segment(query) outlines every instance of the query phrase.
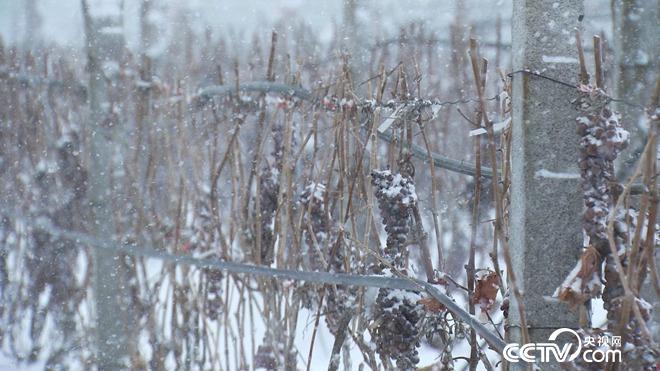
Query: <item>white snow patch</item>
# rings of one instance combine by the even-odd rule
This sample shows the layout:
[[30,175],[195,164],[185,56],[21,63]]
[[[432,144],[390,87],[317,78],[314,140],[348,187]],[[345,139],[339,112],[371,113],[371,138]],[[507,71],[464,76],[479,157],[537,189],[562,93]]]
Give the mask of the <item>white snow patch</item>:
[[46,367],[46,361],[42,360],[33,363],[27,364],[11,358],[4,354],[5,353],[0,352],[0,370],[5,371],[13,370],[16,371],[33,371],[44,370]]
[[[511,118],[509,117],[503,121],[499,122],[493,124],[493,130],[496,134],[507,128],[511,122]],[[473,136],[482,135],[487,133],[487,130],[484,128],[478,128],[480,129],[471,130],[469,133],[469,137]]]
[[602,298],[593,298],[591,301],[591,310],[592,308],[591,318],[592,326],[595,328],[600,328],[604,329],[607,323],[607,312],[604,308],[604,303]]
[[395,121],[398,117],[398,115],[404,106],[403,104],[402,106],[400,106],[379,126],[377,130],[381,133],[382,133],[386,132]]
[[558,287],[557,287],[552,296],[552,298],[559,298],[560,293],[563,289],[567,288],[575,292],[581,292],[581,286],[582,280],[577,277],[582,268],[582,262],[583,261],[579,260],[572,270],[567,276],[562,284]]
[[546,63],[559,63],[572,64],[576,64],[578,63],[578,59],[573,57],[559,56],[551,56],[543,55],[542,57],[542,61]]
[[559,172],[555,172],[544,169],[540,169],[535,172],[535,178],[540,178],[563,179],[580,179],[581,175],[577,173]]

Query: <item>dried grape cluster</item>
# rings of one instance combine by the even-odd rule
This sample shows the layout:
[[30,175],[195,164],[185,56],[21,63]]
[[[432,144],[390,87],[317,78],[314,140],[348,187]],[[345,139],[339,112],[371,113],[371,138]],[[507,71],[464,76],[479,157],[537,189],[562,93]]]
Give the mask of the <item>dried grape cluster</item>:
[[373,184],[377,189],[376,194],[387,237],[386,245],[384,251],[384,257],[388,263],[400,269],[405,269],[405,243],[409,229],[408,222],[413,206],[417,200],[414,183],[410,178],[404,177],[400,174],[394,174],[389,170],[378,171],[374,170],[371,174]]
[[[306,269],[314,271],[328,270],[330,272],[345,273],[349,272],[359,273],[359,266],[356,251],[343,235],[334,230],[330,230],[326,221],[324,200],[326,196],[326,186],[320,183],[310,183],[301,194],[300,201],[304,214],[304,228],[305,244],[304,256]],[[349,287],[340,285],[326,287],[325,316],[326,323],[332,334],[336,334],[339,329],[339,324],[345,313],[353,308],[357,291],[356,287]],[[318,306],[318,300],[321,296],[317,286],[305,283],[298,290],[298,294],[301,298],[303,306],[307,308],[312,308]]]
[[[574,291],[583,293],[580,297],[587,299],[600,294],[598,278],[604,261],[604,270],[605,286],[602,294],[610,329],[618,328],[624,319],[623,301],[626,295],[621,279],[621,275],[611,251],[607,227],[610,210],[617,201],[620,191],[614,175],[614,162],[620,153],[628,144],[629,134],[621,125],[617,115],[608,108],[609,99],[603,90],[587,85],[578,86],[580,96],[576,102],[581,114],[577,119],[577,131],[580,136],[580,165],[585,206],[583,217],[583,226],[590,239],[590,247],[585,252],[574,272]],[[635,344],[635,351],[626,354],[626,363],[629,368],[635,362],[635,369],[651,369],[655,367],[653,351],[644,344],[635,321],[631,317],[625,325],[624,343]],[[626,244],[632,231],[636,230],[637,212],[631,209],[619,209],[614,217],[613,240],[618,257],[625,270],[628,264],[628,255]],[[635,303],[644,322],[649,320],[649,305],[641,299],[635,297]],[[597,251],[598,259],[585,259],[590,251]],[[580,288],[575,284],[583,281]]]
[[[322,250],[328,245],[328,240],[327,225],[325,221],[325,209],[324,200],[326,193],[326,188],[324,184],[318,183],[310,183],[305,188],[299,198],[299,203],[304,216],[302,228],[305,242],[303,245],[303,261],[305,270],[316,271],[325,270],[323,253]],[[318,306],[318,300],[321,296],[319,286],[308,283],[303,283],[295,292],[301,300],[303,307],[310,309],[314,308]]]
[[259,345],[254,358],[254,367],[257,369],[264,369],[268,371],[284,370],[295,369],[297,355],[295,351],[289,351],[288,354],[284,342],[274,339],[272,334],[273,330],[267,330],[266,334],[261,345]]
[[[30,283],[29,290],[36,297],[50,286],[48,305],[60,306],[72,299],[78,289],[70,279],[74,274],[71,262],[75,261],[79,251],[75,242],[52,234],[47,230],[35,228],[32,235],[31,253],[26,256],[25,267],[33,279]],[[65,174],[72,172],[85,172],[79,166],[77,162],[68,164],[61,151],[57,163],[39,162],[35,171],[32,191],[35,199],[39,200],[39,204],[47,206],[37,211],[40,217],[50,221],[57,227],[71,229],[75,228],[73,215],[76,208],[80,208],[82,199],[74,196],[73,190],[66,182]]]
[[[184,242],[182,248],[185,253],[192,253],[207,252],[219,245],[218,236],[216,232],[217,228],[207,196],[195,203],[194,216],[184,230],[182,236],[189,242]],[[222,283],[223,275],[221,271],[215,269],[203,268],[201,272],[204,284],[205,301],[204,302],[204,312],[211,318],[218,318],[221,312],[222,306]]]
[[263,369],[269,371],[273,371],[277,370],[277,361],[272,347],[268,345],[260,345],[257,350],[257,352],[254,357],[255,367],[259,369]]
[[[608,316],[616,316],[617,311],[612,305],[617,302],[616,298],[624,294],[614,262],[610,254],[610,247],[607,238],[607,220],[613,201],[613,188],[609,185],[615,182],[614,169],[614,161],[620,152],[627,146],[629,134],[622,127],[616,114],[611,111],[607,105],[608,99],[603,90],[582,84],[579,88],[580,96],[577,101],[581,114],[576,120],[578,133],[581,137],[580,142],[580,158],[579,165],[581,173],[585,207],[583,215],[583,226],[590,239],[591,245],[597,250],[601,257],[608,257],[605,266],[605,276],[607,283],[604,294],[605,307],[608,311]],[[624,219],[625,215],[619,215],[615,224],[615,238],[618,251],[625,252],[624,243],[627,239],[628,229]],[[593,291],[592,296],[599,293]],[[625,262],[625,255],[621,258]],[[600,269],[593,269],[595,273]]]
[[260,193],[258,197],[260,197],[261,219],[261,246],[260,256],[262,264],[268,265],[272,264],[274,256],[274,245],[275,241],[274,234],[274,219],[277,208],[278,197],[280,189],[279,180],[279,172],[276,168],[268,166],[263,171],[260,180]]
[[[211,250],[213,246],[217,246],[216,236],[216,223],[214,222],[210,204],[209,204],[207,196],[195,203],[194,216],[190,222],[183,231],[182,236],[188,240],[187,245],[184,245],[184,250],[191,251],[203,252]],[[172,226],[169,230],[173,230]]]
[[[358,294],[358,289],[354,286],[335,285],[328,288],[325,309],[325,318],[328,329],[334,334],[338,332],[341,320],[347,312],[354,309],[356,305],[355,301]],[[357,274],[361,273],[361,267],[358,261],[356,249],[344,237],[333,245],[334,254],[328,258],[329,272],[344,273],[352,273]]]
[[[621,311],[621,306],[625,293],[614,259],[609,251],[607,251],[604,272],[606,284],[603,291],[604,308],[608,311],[607,318],[612,323],[618,323]],[[614,233],[615,241],[621,262],[624,267],[627,267],[627,256],[624,243],[628,240],[630,231],[636,228],[637,213],[630,209],[626,211],[622,210],[618,211],[615,223]],[[607,245],[609,249],[609,242],[605,241],[602,243]],[[626,223],[626,219],[630,224]]]
[[204,268],[202,271],[205,278],[206,278],[205,282],[206,286],[205,288],[206,298],[204,305],[204,310],[207,316],[212,319],[218,318],[222,312],[222,283],[223,275],[221,271],[217,269]]
[[[260,179],[260,193],[258,196],[260,199],[261,225],[256,227],[261,229],[261,245],[260,258],[262,264],[269,265],[273,263],[274,258],[275,238],[274,233],[275,217],[278,206],[278,199],[280,191],[280,181],[279,177],[283,167],[283,161],[285,133],[284,127],[280,122],[273,125],[272,133],[273,139],[273,148],[271,152],[271,158],[268,164],[263,167]],[[292,147],[294,144],[294,138],[292,137]]]
[[[606,228],[607,224],[607,217],[612,202],[610,184],[615,181],[614,169],[614,161],[622,150],[626,148],[628,143],[629,133],[622,127],[616,114],[607,107],[608,98],[602,90],[585,85],[579,87],[581,95],[578,101],[578,106],[582,114],[577,119],[577,131],[580,136],[580,157],[579,166],[581,171],[582,183],[584,194],[585,210],[583,216],[583,225],[586,232],[595,242],[607,240]],[[609,252],[609,246],[595,246],[603,256]]]
[[305,243],[304,259],[307,267],[313,271],[317,271],[324,269],[321,249],[325,248],[328,238],[328,229],[326,224],[324,198],[326,193],[326,188],[324,184],[318,183],[311,183],[305,188],[300,197],[300,203],[303,209],[305,216],[303,223],[303,227],[306,245]]
[[417,302],[422,298],[418,293],[395,289],[381,289],[376,300],[376,325],[371,330],[371,335],[381,356],[387,356],[396,360],[398,369],[407,370],[412,370],[419,361],[419,356],[417,348],[420,344],[419,325],[424,314],[423,307]]
[[[81,269],[75,267],[79,258],[87,259],[88,255],[77,241],[53,233],[50,229],[35,225],[20,233],[20,223],[2,215],[2,226],[0,230],[0,245],[5,251],[0,256],[3,262],[0,266],[0,299],[5,300],[9,294],[9,303],[16,303],[11,306],[0,306],[0,317],[12,319],[21,311],[27,310],[32,313],[28,331],[21,339],[21,343],[31,344],[32,349],[25,349],[26,354],[40,354],[40,339],[55,327],[62,339],[46,363],[45,368],[57,368],[75,347],[75,322],[79,307],[86,295],[84,285],[90,274],[89,268],[84,269],[82,279],[75,278]],[[82,229],[82,223],[76,217],[84,208],[88,172],[82,167],[79,152],[80,142],[76,127],[65,122],[62,134],[56,143],[54,161],[47,157],[40,159],[32,171],[23,173],[16,179],[26,191],[24,202],[31,215],[57,228],[71,230]],[[8,326],[0,332],[9,334],[18,332],[23,322],[10,320]],[[14,255],[20,270],[14,273],[7,265],[6,257]],[[11,295],[24,291],[24,300],[17,301]],[[21,281],[16,273],[29,277],[29,281]],[[8,343],[13,347],[15,341],[11,335]],[[19,237],[24,233],[27,238]]]
[[[417,348],[419,344],[420,333],[419,328],[423,314],[423,306],[417,302],[421,299],[420,293],[389,289],[380,289],[376,301],[374,313],[374,323],[370,328],[372,338],[381,357],[388,357],[396,360],[397,367],[404,370],[413,369],[419,360]],[[393,268],[404,273],[406,269],[406,255],[405,243],[409,230],[408,223],[412,209],[417,200],[414,184],[411,179],[387,170],[380,171],[375,170],[371,173],[373,185],[377,188],[376,195],[387,235],[387,241],[384,251],[384,260]],[[390,268],[386,266],[383,271],[388,272]]]

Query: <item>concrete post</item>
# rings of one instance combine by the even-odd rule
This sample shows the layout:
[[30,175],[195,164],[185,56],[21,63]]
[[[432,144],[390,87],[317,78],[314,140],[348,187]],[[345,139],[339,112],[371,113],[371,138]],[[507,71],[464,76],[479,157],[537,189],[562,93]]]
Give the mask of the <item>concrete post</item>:
[[[614,83],[614,91],[613,95],[645,106],[650,103],[658,74],[660,39],[657,35],[657,26],[660,21],[660,8],[657,0],[615,0],[614,5],[614,48],[615,52]],[[623,151],[616,164],[617,176],[620,181],[624,181],[632,174],[644,148],[648,137],[648,126],[642,118],[645,114],[641,108],[615,102],[615,109],[620,112],[624,124],[631,134],[630,145]],[[660,307],[652,283],[648,280],[643,285],[641,291],[641,297],[654,305],[653,318],[656,322],[660,322]],[[653,332],[655,342],[660,342],[660,329]],[[656,265],[660,263],[660,256],[655,255]]]
[[[510,244],[513,265],[524,300],[529,334],[531,342],[547,342],[549,334],[557,328],[578,326],[578,313],[570,311],[566,305],[550,299],[555,289],[570,271],[578,259],[583,240],[581,219],[582,201],[578,165],[578,140],[575,127],[576,112],[570,103],[577,95],[575,89],[525,73],[513,74],[513,133]],[[578,18],[583,12],[583,2],[579,0],[513,0],[513,71],[528,69],[562,81],[576,83],[579,69],[573,29],[579,24]],[[512,294],[509,322],[509,341],[522,343],[517,303]],[[542,364],[542,369],[558,369],[558,365]],[[516,369],[525,365],[518,363]]]
[[[358,83],[362,80],[366,79],[369,72],[368,65],[369,51],[364,48],[365,44],[363,34],[360,29],[357,17],[358,10],[361,4],[361,0],[343,0],[343,15],[341,31],[341,45],[342,51],[350,54],[350,63],[352,75],[354,83]],[[355,86],[358,90],[364,88]]]
[[[117,122],[108,122],[109,113],[107,105],[109,88],[106,82],[116,74],[124,47],[123,33],[117,31],[122,29],[121,8],[118,0],[113,12],[108,1],[102,4],[95,1],[82,0],[83,11],[88,50],[88,66],[90,73],[88,96],[90,107],[90,124],[91,138],[89,152],[89,196],[88,200],[92,218],[90,222],[91,230],[97,238],[104,240],[112,239],[115,234],[114,209],[117,205],[113,203],[113,198],[117,191],[113,186],[113,175],[116,171],[116,165],[114,160]],[[130,350],[128,331],[133,325],[129,298],[127,276],[122,254],[98,248],[93,250],[93,284],[95,301],[97,354],[96,359],[98,369],[110,371],[128,369]],[[100,8],[105,11],[101,14],[93,13]]]
[[40,46],[42,37],[41,32],[42,18],[38,10],[38,0],[25,0],[25,30],[23,44],[25,50],[31,50],[35,46]]
[[[655,81],[657,77],[658,59],[657,51],[660,46],[660,40],[657,36],[657,26],[660,14],[657,0],[615,0],[613,4],[614,26],[614,82],[613,89],[608,89],[614,96],[623,98],[631,102],[647,105],[655,87]],[[648,129],[641,119],[644,115],[643,109],[615,102],[615,109],[620,112],[623,121],[631,134],[630,146],[621,154],[617,166],[618,177],[622,180],[631,175],[635,164],[639,158],[645,145]]]

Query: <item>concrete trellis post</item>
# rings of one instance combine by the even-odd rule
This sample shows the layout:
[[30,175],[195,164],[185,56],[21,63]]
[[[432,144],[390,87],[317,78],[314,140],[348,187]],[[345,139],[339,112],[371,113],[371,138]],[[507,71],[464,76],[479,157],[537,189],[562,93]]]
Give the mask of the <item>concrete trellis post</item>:
[[[91,138],[89,152],[89,179],[88,196],[92,217],[90,222],[92,231],[98,238],[111,239],[115,233],[113,196],[117,192],[113,188],[114,158],[114,144],[117,123],[105,122],[108,116],[107,99],[108,86],[106,82],[111,78],[119,64],[124,47],[123,33],[117,31],[122,29],[121,6],[120,2],[103,2],[82,0],[88,51],[90,122]],[[132,318],[128,300],[128,288],[126,272],[121,260],[123,255],[109,249],[95,249],[93,256],[93,282],[95,302],[97,354],[97,367],[101,370],[124,370],[130,354],[128,331],[132,326]]]
[[38,4],[36,0],[25,0],[25,27],[23,43],[25,50],[29,50],[36,45],[40,45],[42,36],[41,32],[42,18],[38,10]]
[[[617,0],[613,2],[614,20],[614,49],[615,53],[614,74],[614,96],[624,98],[629,101],[644,105],[648,104],[656,84],[658,65],[660,61],[657,54],[660,49],[660,40],[657,36],[657,25],[660,20],[660,7],[657,0]],[[635,168],[635,163],[639,160],[649,134],[646,124],[640,125],[644,121],[640,120],[645,114],[641,108],[623,104],[616,104],[615,108],[619,111],[623,120],[631,134],[631,144],[622,154],[617,164],[617,175],[620,180],[624,180],[631,175]],[[642,287],[642,297],[654,305],[653,315],[655,321],[660,321],[660,307],[651,283],[647,281]],[[660,331],[655,331],[653,335],[656,342],[660,341]],[[656,265],[660,264],[660,257],[656,256]]]
[[[578,314],[570,311],[566,305],[551,299],[553,292],[573,267],[579,255],[582,239],[580,178],[577,164],[578,146],[575,125],[576,112],[570,102],[576,95],[575,89],[525,73],[518,73],[513,76],[513,136],[510,241],[513,268],[517,274],[518,286],[522,291],[531,342],[547,342],[548,335],[557,328],[578,326]],[[579,25],[578,17],[583,13],[583,3],[579,0],[513,0],[513,71],[528,69],[564,81],[576,83],[579,69],[573,29]],[[510,312],[509,341],[522,343],[517,304],[512,294],[512,308]],[[553,368],[544,364],[544,370]]]
[[[657,75],[658,59],[657,52],[660,47],[660,40],[657,36],[657,26],[660,14],[657,0],[615,0],[613,4],[613,19],[614,23],[613,42],[614,46],[613,67],[614,83],[611,90],[614,96],[624,98],[629,101],[647,105],[655,87],[655,80]],[[618,176],[622,181],[626,176],[630,176],[645,144],[648,133],[646,125],[640,125],[640,120],[644,115],[644,111],[638,107],[615,103],[615,108],[619,112],[631,135],[631,143],[620,158],[617,168]]]
[[[353,77],[357,83],[359,79],[363,79],[368,72],[368,65],[366,51],[364,50],[365,44],[363,33],[361,31],[358,19],[358,9],[363,5],[361,0],[343,0],[343,16],[341,30],[341,43],[342,51],[350,54],[350,65]],[[359,89],[362,87],[355,87]]]

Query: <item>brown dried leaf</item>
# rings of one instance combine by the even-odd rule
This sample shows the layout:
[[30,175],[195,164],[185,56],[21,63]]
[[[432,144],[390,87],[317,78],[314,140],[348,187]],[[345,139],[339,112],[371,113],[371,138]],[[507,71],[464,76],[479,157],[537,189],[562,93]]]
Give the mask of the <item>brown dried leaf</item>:
[[445,311],[446,307],[438,301],[435,299],[431,297],[426,297],[419,300],[418,303],[419,304],[423,305],[427,311],[435,313],[439,313]]
[[472,303],[480,306],[483,311],[490,311],[495,304],[497,295],[500,286],[499,278],[496,272],[491,272],[486,275],[477,279],[475,291],[472,298]]
[[[555,295],[558,299],[567,303],[574,309],[588,300],[600,294],[600,284],[597,276],[600,264],[600,255],[594,247],[590,246],[583,253],[577,265],[564,281],[557,291]],[[579,291],[575,290],[577,284],[579,284]],[[597,284],[593,284],[595,281]]]
[[592,278],[594,274],[597,274],[599,266],[600,260],[600,255],[594,247],[591,246],[583,252],[581,259],[582,265],[580,272],[579,270],[578,277],[583,278],[582,285],[583,290],[586,286],[588,280]]

